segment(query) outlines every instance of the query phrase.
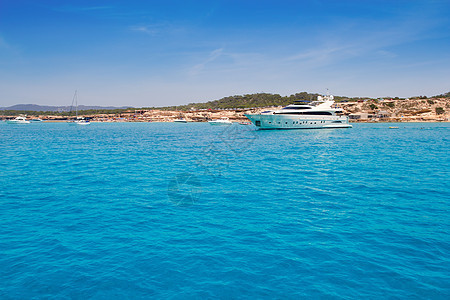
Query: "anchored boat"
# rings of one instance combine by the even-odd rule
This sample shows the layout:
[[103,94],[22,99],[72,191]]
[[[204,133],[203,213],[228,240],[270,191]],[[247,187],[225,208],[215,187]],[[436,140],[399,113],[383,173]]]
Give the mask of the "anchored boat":
[[72,101],[71,110],[70,110],[71,112],[75,103],[76,117],[74,120],[70,120],[66,122],[70,125],[90,125],[90,120],[83,117],[79,117],[78,114],[78,105],[77,96],[77,92],[76,90]]
[[27,118],[23,116],[20,116],[16,117],[16,118],[12,120],[8,120],[7,123],[10,124],[30,124],[30,121],[26,119]]
[[233,123],[229,120],[230,119],[226,117],[222,117],[222,118],[214,120],[208,121],[209,124],[214,125],[230,125]]
[[343,115],[342,109],[332,107],[334,103],[334,98],[331,94],[326,96],[318,96],[317,101],[310,102],[302,101],[298,101],[279,110],[275,111],[268,111],[257,114],[246,114],[245,116],[256,126],[260,129],[309,129],[332,128],[351,128],[348,117]]

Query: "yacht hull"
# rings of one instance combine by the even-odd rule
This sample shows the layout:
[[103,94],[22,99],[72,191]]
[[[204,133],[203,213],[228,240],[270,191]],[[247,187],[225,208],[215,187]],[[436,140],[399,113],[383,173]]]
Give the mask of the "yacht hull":
[[30,121],[21,121],[9,120],[5,122],[8,124],[30,124]]
[[350,128],[353,126],[349,124],[348,117],[344,116],[320,116],[292,115],[270,114],[246,114],[245,116],[259,129],[265,130],[276,129],[317,129],[340,128]]
[[82,121],[68,121],[67,124],[72,126],[77,125],[88,125],[92,124],[90,122]]
[[232,125],[232,122],[215,121],[209,121],[208,123],[211,125]]

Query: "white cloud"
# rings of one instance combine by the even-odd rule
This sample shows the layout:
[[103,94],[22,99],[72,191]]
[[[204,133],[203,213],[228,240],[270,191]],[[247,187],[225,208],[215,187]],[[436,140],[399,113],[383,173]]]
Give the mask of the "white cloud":
[[154,26],[134,26],[130,27],[130,30],[137,32],[139,32],[144,33],[149,35],[154,36],[160,32],[160,31],[161,30]]
[[423,20],[418,24],[416,18],[404,18],[391,21],[365,20],[354,20],[344,19],[334,24],[332,29],[328,27],[311,35],[311,43],[301,46],[302,51],[280,58],[280,62],[297,63],[302,66],[312,68],[335,64],[347,59],[360,58],[366,58],[368,62],[373,59],[391,59],[399,56],[391,48],[405,45],[419,41],[428,39],[436,24],[435,22]]
[[293,55],[282,60],[289,62],[294,61],[300,61],[314,63],[314,64],[321,63],[329,62],[334,57],[339,55],[349,47],[335,47],[325,48],[327,47],[322,48],[320,47],[316,49],[312,49],[299,53]]
[[218,48],[220,49],[216,49],[209,53],[208,57],[205,59],[200,63],[192,67],[192,68],[189,73],[192,76],[198,75],[205,67],[206,65],[211,63],[223,55],[223,48]]

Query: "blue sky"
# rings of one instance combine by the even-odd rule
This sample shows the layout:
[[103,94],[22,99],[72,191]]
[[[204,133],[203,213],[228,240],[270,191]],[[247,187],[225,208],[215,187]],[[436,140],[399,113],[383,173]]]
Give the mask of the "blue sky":
[[0,0],[0,106],[27,103],[54,105],[70,105],[74,90],[79,90],[79,102],[84,105],[147,106],[178,105],[217,99],[231,95],[264,92],[286,95],[302,91],[325,93],[328,88],[332,94],[352,96],[396,96],[433,95],[450,91],[450,0],[351,0],[329,1],[322,0],[300,1],[237,1],[231,0],[189,1],[81,0],[77,1],[49,0]]

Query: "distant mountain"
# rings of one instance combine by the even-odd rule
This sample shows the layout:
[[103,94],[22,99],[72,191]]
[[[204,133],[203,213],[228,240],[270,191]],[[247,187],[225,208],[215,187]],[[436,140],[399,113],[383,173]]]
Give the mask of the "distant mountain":
[[[46,111],[61,112],[70,111],[71,107],[69,106],[46,106],[31,104],[18,104],[13,106],[5,107],[0,107],[0,110],[5,110],[28,111]],[[84,110],[105,110],[122,109],[131,108],[129,107],[115,107],[109,106],[105,107],[101,106],[89,106],[79,105],[78,108],[79,111]]]

